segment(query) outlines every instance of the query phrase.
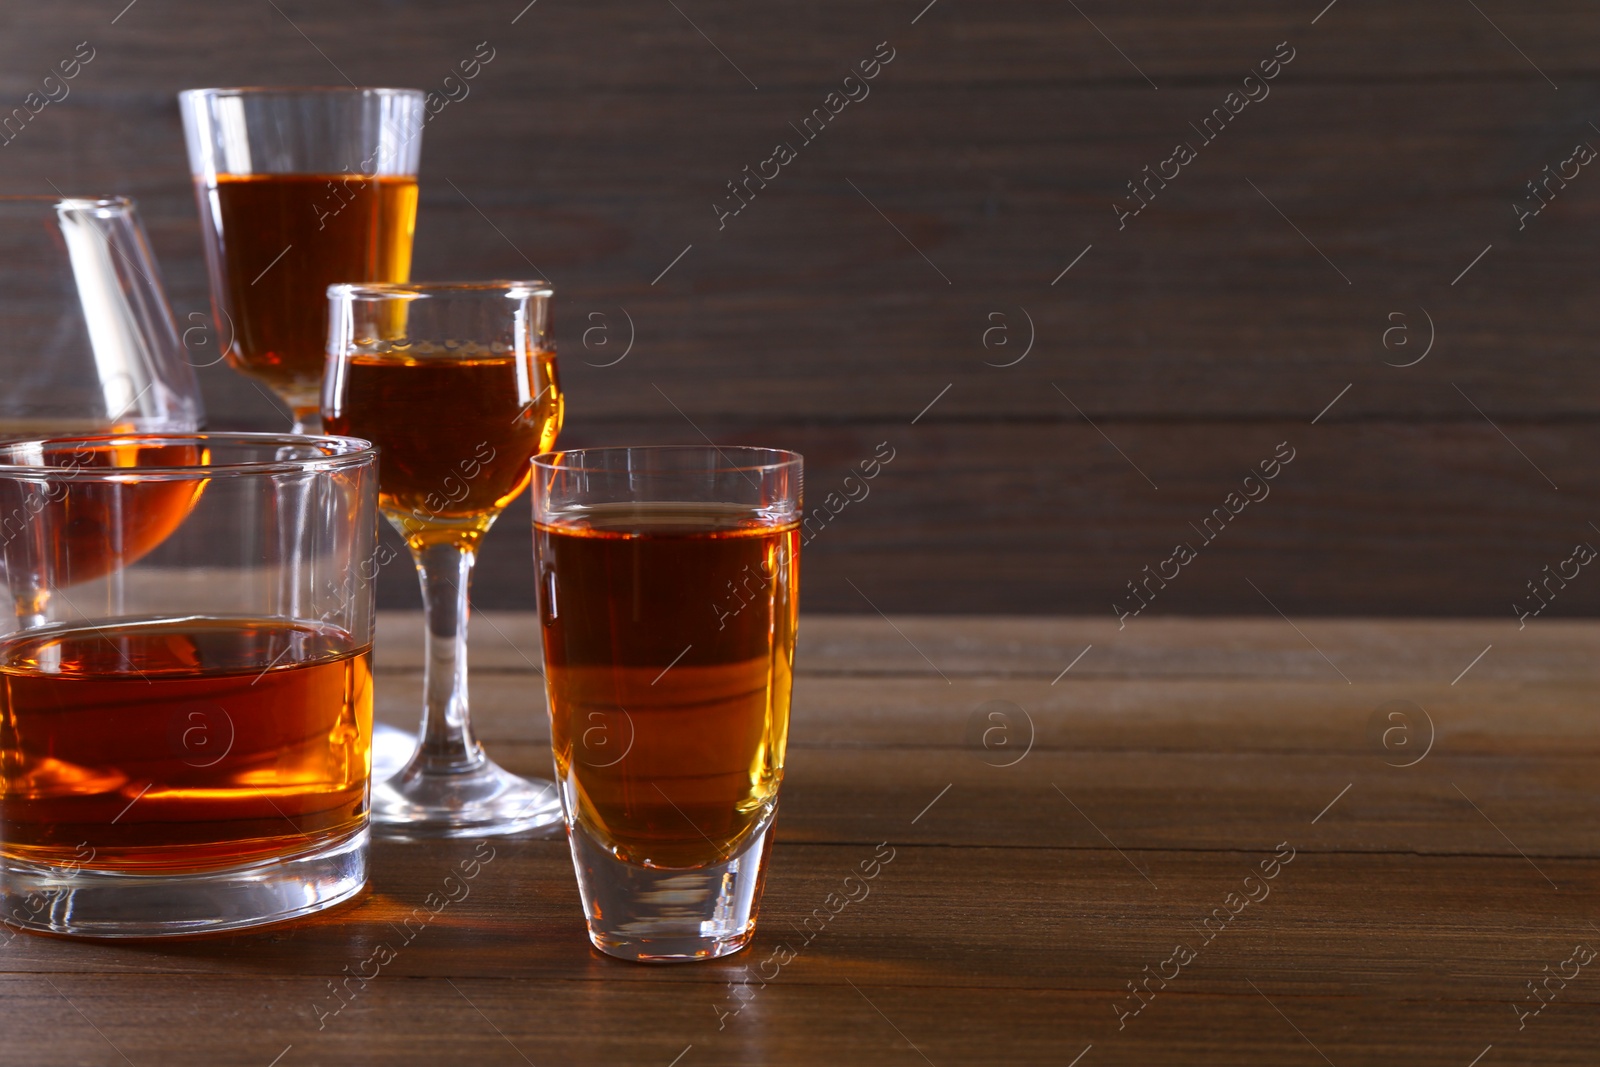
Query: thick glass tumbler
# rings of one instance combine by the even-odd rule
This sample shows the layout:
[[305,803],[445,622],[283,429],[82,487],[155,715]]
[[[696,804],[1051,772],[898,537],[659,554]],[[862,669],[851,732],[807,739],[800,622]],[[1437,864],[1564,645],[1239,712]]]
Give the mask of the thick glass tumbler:
[[698,446],[587,449],[543,454],[534,460],[534,536],[553,750],[568,834],[591,940],[601,951],[624,959],[661,962],[712,958],[740,950],[753,934],[784,764],[789,718],[797,609],[803,458],[792,452],[761,448]]
[[366,881],[372,700],[369,661],[373,624],[373,585],[364,580],[376,545],[376,453],[365,441],[264,434],[127,435],[23,440],[0,445],[0,569],[11,611],[0,611],[0,931],[20,929],[105,937],[188,934],[274,922],[319,910],[357,894]]
[[228,355],[231,366],[271,388],[294,412],[297,432],[316,432],[327,319],[325,293],[330,284],[348,282],[403,282],[409,277],[418,194],[416,177],[424,122],[424,93],[410,89],[352,88],[223,88],[189,90],[179,95],[191,170],[194,176],[219,335],[233,340]]

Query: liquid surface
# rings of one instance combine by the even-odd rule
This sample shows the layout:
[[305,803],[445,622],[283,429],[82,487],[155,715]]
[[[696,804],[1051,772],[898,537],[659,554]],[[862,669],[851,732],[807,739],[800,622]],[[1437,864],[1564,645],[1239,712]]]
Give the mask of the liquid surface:
[[531,475],[530,458],[553,447],[562,422],[564,401],[558,384],[553,353],[540,351],[517,356],[470,352],[458,355],[407,358],[392,354],[357,355],[348,359],[336,405],[323,413],[328,431],[367,439],[379,446],[380,507],[411,541],[423,543],[450,539],[474,545],[502,509],[526,488]]
[[535,529],[547,681],[557,771],[568,801],[589,833],[626,862],[685,869],[727,860],[772,810],[782,775],[789,721],[798,584],[798,526],[792,521],[776,523],[747,508],[723,505],[602,505]]
[[116,423],[90,416],[78,418],[40,416],[36,417],[18,416],[0,416],[0,443],[22,439],[39,437],[121,433],[136,432],[133,424],[128,422]]
[[328,626],[273,620],[182,618],[28,630],[0,640],[0,852],[13,859],[127,872],[189,870],[263,860],[307,848],[358,829],[367,810],[372,708],[368,646],[356,647],[345,632]]
[[405,282],[409,277],[418,193],[415,178],[389,176],[268,174],[217,176],[215,188],[197,184],[219,330],[224,341],[234,339],[229,358],[232,365],[269,385],[299,413],[316,410],[324,365],[328,314],[327,287],[334,283]]

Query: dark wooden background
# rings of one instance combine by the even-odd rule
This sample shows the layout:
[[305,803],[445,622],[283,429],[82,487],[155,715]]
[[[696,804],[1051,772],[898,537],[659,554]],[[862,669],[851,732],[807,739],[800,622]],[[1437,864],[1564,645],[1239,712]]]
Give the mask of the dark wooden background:
[[[96,50],[65,101],[48,108],[0,151],[0,192],[123,192],[139,198],[180,319],[207,308],[199,241],[173,93],[194,85],[358,82],[435,88],[485,40],[496,57],[425,133],[416,277],[545,275],[555,283],[570,444],[714,440],[795,446],[806,453],[814,505],[883,440],[897,451],[894,463],[807,548],[805,606],[828,611],[1102,613],[1146,564],[1154,565],[1281,440],[1297,449],[1296,462],[1159,596],[1151,612],[1289,613],[1508,614],[1527,582],[1600,533],[1596,274],[1600,176],[1588,167],[1520,232],[1511,206],[1529,180],[1600,137],[1600,28],[1590,3],[1446,0],[1179,3],[1175,0],[767,0],[536,0],[322,0],[57,0],[0,7],[0,113],[10,109],[84,39]],[[895,61],[721,233],[711,204],[885,39]],[[1112,203],[1286,39],[1295,61],[1120,233]],[[481,606],[530,605],[525,503],[490,538],[477,592]],[[276,428],[288,419],[220,365],[201,371],[214,426]],[[1547,615],[1600,611],[1600,579],[1582,576],[1560,593]],[[389,604],[415,595],[399,562],[383,587]],[[1384,330],[1400,322],[1410,345],[1385,349]]]

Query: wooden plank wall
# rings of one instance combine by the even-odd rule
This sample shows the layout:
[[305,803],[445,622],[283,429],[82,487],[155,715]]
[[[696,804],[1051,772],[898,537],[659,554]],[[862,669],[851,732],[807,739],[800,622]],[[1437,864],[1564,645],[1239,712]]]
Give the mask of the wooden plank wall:
[[[810,502],[817,505],[885,441],[896,458],[807,548],[805,606],[818,611],[1104,613],[1182,540],[1199,549],[1147,611],[1420,614],[1509,614],[1529,582],[1596,533],[1600,305],[1593,298],[1600,175],[1570,162],[1537,216],[1526,183],[1600,140],[1600,25],[1580,0],[1515,4],[1126,0],[772,0],[584,1],[258,0],[58,0],[0,10],[0,113],[12,107],[84,39],[95,53],[70,90],[0,149],[0,192],[118,190],[140,199],[180,318],[206,309],[199,241],[173,93],[200,84],[359,82],[436,88],[486,40],[495,57],[426,130],[416,266],[419,278],[545,274],[556,284],[570,444],[702,440],[793,445],[808,454]],[[531,596],[524,504],[490,538],[477,596],[483,606],[526,607]],[[223,366],[201,371],[214,426],[278,428],[284,416]],[[1193,529],[1284,442],[1296,458],[1209,544]],[[894,59],[809,143],[793,130],[860,61],[892,49]],[[715,206],[783,140],[797,156],[720,229]],[[1600,577],[1561,588],[1547,615],[1600,611]],[[1207,141],[1193,128],[1247,87],[1255,97]],[[1142,187],[1149,206],[1118,222],[1147,166],[1171,178]],[[414,596],[399,563],[383,586],[389,604]],[[1264,61],[1291,57],[1265,85],[1243,80]],[[1196,153],[1172,176],[1179,141]]]

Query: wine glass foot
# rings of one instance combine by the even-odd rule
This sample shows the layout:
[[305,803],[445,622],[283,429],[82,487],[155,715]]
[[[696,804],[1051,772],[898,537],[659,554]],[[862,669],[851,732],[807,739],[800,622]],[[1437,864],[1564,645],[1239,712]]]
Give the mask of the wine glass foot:
[[548,780],[516,776],[487,759],[477,766],[460,772],[425,772],[414,762],[372,789],[371,821],[374,835],[391,840],[470,838],[536,832],[551,832],[563,827],[562,811],[556,786]]
[[371,750],[372,780],[375,784],[385,782],[404,768],[415,754],[418,747],[417,739],[414,733],[382,723],[374,723]]

